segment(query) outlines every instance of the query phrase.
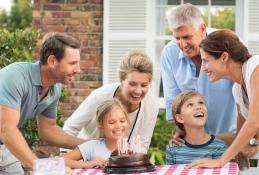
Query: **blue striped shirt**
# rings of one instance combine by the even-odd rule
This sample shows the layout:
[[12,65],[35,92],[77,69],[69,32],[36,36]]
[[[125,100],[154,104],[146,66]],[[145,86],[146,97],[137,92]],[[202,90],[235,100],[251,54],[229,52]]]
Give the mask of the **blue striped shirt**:
[[194,160],[202,158],[207,158],[216,159],[222,155],[225,151],[227,147],[226,143],[223,140],[216,138],[213,134],[211,138],[207,143],[200,145],[193,145],[185,141],[185,144],[184,144],[180,146],[175,144],[167,146],[166,153],[166,164],[188,164],[192,162]]

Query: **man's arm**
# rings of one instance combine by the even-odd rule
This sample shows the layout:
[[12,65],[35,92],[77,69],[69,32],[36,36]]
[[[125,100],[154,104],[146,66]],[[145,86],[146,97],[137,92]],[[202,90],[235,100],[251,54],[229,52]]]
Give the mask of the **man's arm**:
[[[174,50],[173,48],[169,48],[169,47],[173,47],[171,44],[170,46],[166,46],[163,50],[161,57],[161,63],[162,79],[164,96],[165,100],[166,114],[166,119],[168,120],[172,120],[173,118],[172,114],[171,109],[172,102],[176,95],[180,94],[180,90],[177,85],[176,81],[174,77],[173,66],[173,61],[171,60],[175,59],[174,56],[175,58],[178,52],[179,54],[179,50]],[[174,55],[171,53],[172,51],[174,54]],[[172,49],[173,51],[170,50]]]
[[0,138],[1,140],[13,155],[14,155],[21,161],[24,166],[29,168],[32,169],[33,163],[33,161],[37,159],[37,158],[32,152],[30,149],[21,133],[17,127],[19,120],[20,116],[19,112],[9,107],[1,106],[0,104]]
[[58,147],[69,148],[67,149],[72,149],[76,148],[76,146],[84,142],[85,141],[81,139],[67,134],[62,130],[62,128],[57,125],[56,124],[56,119],[54,118],[48,118],[42,115],[38,117],[38,127],[39,135],[41,139],[48,142],[49,143]]

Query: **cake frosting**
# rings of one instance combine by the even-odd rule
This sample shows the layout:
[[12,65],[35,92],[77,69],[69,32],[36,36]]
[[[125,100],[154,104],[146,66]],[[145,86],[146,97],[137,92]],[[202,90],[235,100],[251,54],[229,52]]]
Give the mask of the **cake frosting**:
[[109,157],[108,165],[114,167],[122,167],[139,166],[144,166],[150,164],[149,161],[148,155],[147,154],[139,153],[134,153],[132,154],[115,155],[111,155],[110,159]]

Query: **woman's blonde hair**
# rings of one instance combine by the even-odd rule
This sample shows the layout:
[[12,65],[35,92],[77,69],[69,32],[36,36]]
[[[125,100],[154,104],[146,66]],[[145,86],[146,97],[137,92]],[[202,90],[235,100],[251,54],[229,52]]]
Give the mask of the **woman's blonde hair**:
[[103,102],[100,106],[98,106],[96,114],[96,116],[98,124],[103,125],[105,119],[110,112],[114,109],[120,109],[124,114],[128,123],[129,123],[128,117],[128,113],[126,111],[124,107],[119,100],[115,99],[111,99],[113,100],[108,100]]
[[136,71],[142,73],[146,73],[150,75],[150,81],[152,80],[153,72],[153,65],[151,60],[147,54],[144,51],[135,49],[129,52],[125,58],[121,61],[119,71],[119,77],[120,81],[121,81],[125,80],[129,72],[130,73]]

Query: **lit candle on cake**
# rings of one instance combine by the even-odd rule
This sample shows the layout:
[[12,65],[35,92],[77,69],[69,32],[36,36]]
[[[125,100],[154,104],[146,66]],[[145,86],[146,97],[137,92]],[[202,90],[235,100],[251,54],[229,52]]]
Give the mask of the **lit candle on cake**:
[[127,152],[127,139],[125,138],[123,138],[123,153],[126,154]]
[[117,146],[118,154],[119,156],[121,151],[120,145],[121,143],[121,139],[120,138],[117,142]]
[[126,148],[125,146],[126,150],[125,153],[128,154],[128,144],[127,140],[129,139],[125,138],[125,144]]
[[136,140],[134,136],[131,141],[131,145],[133,153],[134,153],[136,152],[135,148],[136,150],[135,145],[136,141],[134,140]]
[[139,134],[136,138],[137,148],[137,152],[140,152],[140,145],[141,147],[140,141],[140,137]]
[[122,138],[122,154],[124,154],[125,149],[124,138]]

